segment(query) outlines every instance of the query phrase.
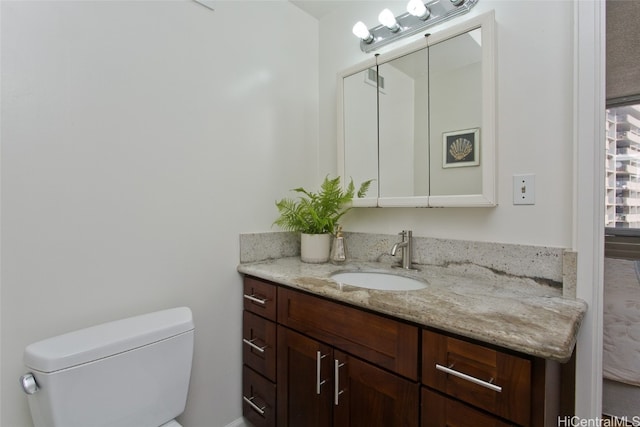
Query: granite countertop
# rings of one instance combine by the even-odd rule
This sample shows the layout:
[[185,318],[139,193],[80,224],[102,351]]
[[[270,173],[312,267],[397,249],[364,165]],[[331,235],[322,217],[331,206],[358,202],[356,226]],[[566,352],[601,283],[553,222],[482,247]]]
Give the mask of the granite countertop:
[[426,281],[426,289],[407,291],[389,291],[365,289],[336,282],[330,278],[331,274],[343,270],[390,270],[389,265],[373,262],[349,262],[343,265],[302,263],[298,257],[239,264],[238,269],[240,273],[253,276],[402,319],[535,356],[566,363],[570,358],[575,344],[578,329],[588,305],[581,300],[563,297],[561,289],[538,282],[531,278],[508,275],[469,263],[438,266],[418,265],[420,272],[408,272],[398,269],[392,269],[393,274],[404,275]]

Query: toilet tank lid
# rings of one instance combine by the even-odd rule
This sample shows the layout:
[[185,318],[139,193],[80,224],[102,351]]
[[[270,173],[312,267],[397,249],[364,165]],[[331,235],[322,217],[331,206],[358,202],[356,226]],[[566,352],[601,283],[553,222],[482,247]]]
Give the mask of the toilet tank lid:
[[50,338],[31,344],[24,349],[24,363],[28,368],[45,373],[49,373],[90,362],[150,344],[193,330],[194,326],[191,310],[186,307],[179,307],[114,321],[79,330]]

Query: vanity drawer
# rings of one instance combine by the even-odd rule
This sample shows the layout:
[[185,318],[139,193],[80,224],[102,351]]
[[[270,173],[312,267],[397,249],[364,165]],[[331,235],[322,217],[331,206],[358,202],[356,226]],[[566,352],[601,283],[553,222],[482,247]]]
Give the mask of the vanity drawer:
[[273,321],[276,321],[276,302],[277,288],[274,284],[249,276],[245,276],[244,281],[244,292],[243,296],[244,302],[244,309],[259,315]]
[[422,412],[421,427],[438,427],[445,426],[468,427],[508,427],[513,426],[493,416],[477,410],[458,401],[423,387],[422,390]]
[[413,380],[418,380],[418,350],[419,328],[395,320],[303,293],[280,287],[278,291],[278,322],[289,327],[363,359]]
[[276,385],[270,382],[246,366],[243,366],[243,414],[245,418],[249,420],[254,427],[276,427]]
[[531,421],[531,376],[532,368],[530,360],[487,347],[458,339],[423,329],[422,372],[422,382],[426,385],[475,406],[524,426],[528,426]]
[[243,357],[244,363],[274,382],[276,381],[276,324],[252,313],[245,311],[243,313]]

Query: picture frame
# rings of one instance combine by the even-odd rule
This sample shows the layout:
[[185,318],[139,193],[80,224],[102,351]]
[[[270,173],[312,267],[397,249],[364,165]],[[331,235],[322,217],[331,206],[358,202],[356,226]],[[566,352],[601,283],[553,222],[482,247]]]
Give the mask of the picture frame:
[[479,147],[480,141],[479,128],[473,128],[443,133],[443,168],[479,166],[480,162],[479,153]]

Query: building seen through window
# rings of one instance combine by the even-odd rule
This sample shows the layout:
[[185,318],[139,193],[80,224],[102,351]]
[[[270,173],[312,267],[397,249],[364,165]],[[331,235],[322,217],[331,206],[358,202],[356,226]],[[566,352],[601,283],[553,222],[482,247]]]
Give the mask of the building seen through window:
[[608,108],[606,114],[606,201],[605,228],[620,228],[640,229],[640,104]]

